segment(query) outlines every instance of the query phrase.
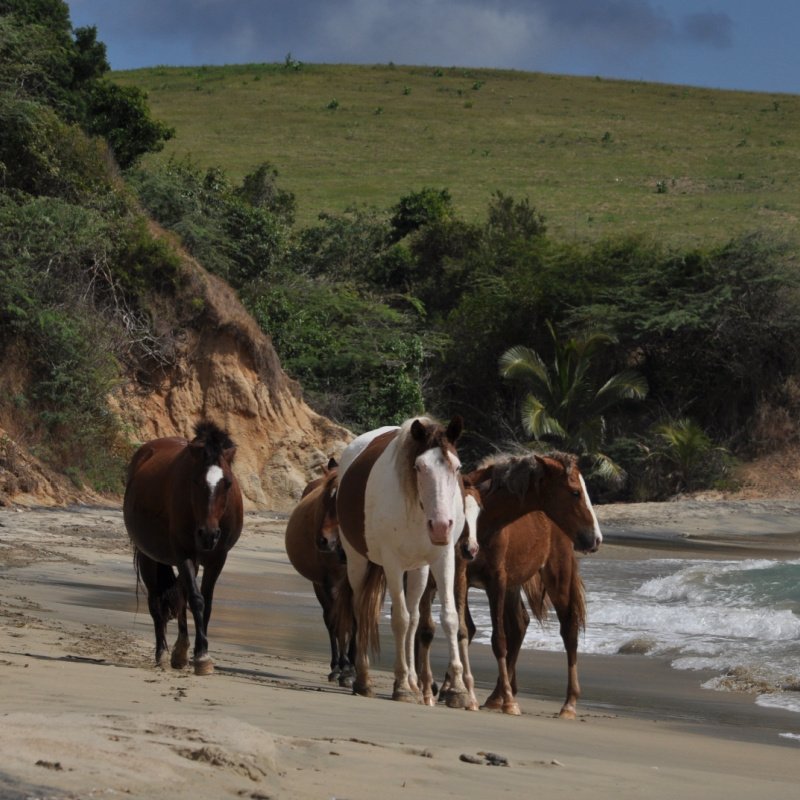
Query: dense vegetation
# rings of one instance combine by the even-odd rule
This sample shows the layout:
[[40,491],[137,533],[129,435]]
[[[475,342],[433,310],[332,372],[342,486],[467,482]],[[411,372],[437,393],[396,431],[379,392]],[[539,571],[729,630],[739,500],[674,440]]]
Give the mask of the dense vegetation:
[[177,257],[149,236],[146,220],[116,177],[102,135],[110,144],[118,165],[133,166],[142,154],[159,146],[172,133],[150,117],[142,91],[133,88],[121,89],[106,79],[105,49],[91,27],[72,31],[66,4],[57,0],[0,0],[0,343],[5,367],[1,383],[4,417],[15,419],[15,433],[47,462],[71,475],[78,484],[88,481],[98,489],[118,489],[122,475],[121,456],[126,443],[117,419],[109,410],[106,396],[120,377],[122,365],[161,356],[166,350],[153,331],[147,308],[147,293],[174,287],[178,277]]
[[[141,159],[171,136],[172,130],[151,120],[145,99],[128,74],[122,95],[107,81],[104,51],[91,31],[71,31],[60,1],[0,2],[0,112],[2,124],[0,218],[0,344],[31,370],[31,389],[10,398],[51,434],[40,440],[56,464],[78,463],[80,477],[89,474],[84,437],[102,435],[112,444],[118,432],[102,401],[126,359],[168,357],[148,317],[148,293],[174,289],[180,279],[174,256],[151,239],[128,194],[129,189],[156,220],[179,235],[189,252],[235,287],[263,329],[271,335],[286,370],[300,381],[315,408],[358,431],[402,419],[425,408],[442,417],[463,413],[470,433],[463,448],[466,461],[529,437],[586,454],[589,466],[627,472],[625,483],[594,483],[608,497],[657,497],[721,479],[729,452],[747,456],[797,436],[800,321],[795,255],[774,227],[755,224],[727,241],[716,232],[706,245],[677,236],[673,243],[657,241],[628,220],[623,234],[576,238],[550,229],[547,215],[526,196],[487,192],[482,212],[459,210],[450,186],[421,181],[381,206],[355,205],[296,221],[304,199],[285,187],[294,183],[261,157],[242,167],[175,157]],[[290,83],[306,68],[288,58],[286,64],[253,68],[254,76]],[[19,79],[19,41],[37,42],[36,81]],[[54,23],[66,59],[54,64],[44,18]],[[102,84],[103,96],[127,98],[125,114],[113,115],[96,98]],[[518,372],[499,360],[510,351],[530,358],[531,370]],[[102,141],[108,142],[123,172],[124,184],[107,168]],[[332,162],[316,176],[349,171],[346,164]],[[112,124],[132,113],[141,124]],[[775,117],[787,114],[788,103],[771,109]],[[340,101],[324,113],[339,114]]]

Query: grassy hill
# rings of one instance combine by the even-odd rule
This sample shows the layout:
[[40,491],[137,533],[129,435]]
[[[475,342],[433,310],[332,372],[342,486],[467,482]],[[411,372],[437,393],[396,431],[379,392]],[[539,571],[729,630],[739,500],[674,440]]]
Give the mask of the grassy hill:
[[459,212],[468,219],[482,219],[490,195],[496,188],[519,199],[526,197],[544,214],[553,235],[590,240],[611,233],[642,231],[678,244],[723,242],[740,233],[761,229],[791,234],[800,215],[800,96],[722,91],[676,86],[507,71],[423,68],[396,66],[301,65],[289,63],[217,67],[159,68],[113,73],[114,81],[146,89],[154,116],[175,127],[178,134],[155,159],[189,156],[202,167],[218,165],[237,181],[261,161],[269,160],[279,169],[281,186],[297,194],[299,224],[310,224],[320,211],[340,211],[355,203],[387,208],[405,194],[427,186],[449,189]]

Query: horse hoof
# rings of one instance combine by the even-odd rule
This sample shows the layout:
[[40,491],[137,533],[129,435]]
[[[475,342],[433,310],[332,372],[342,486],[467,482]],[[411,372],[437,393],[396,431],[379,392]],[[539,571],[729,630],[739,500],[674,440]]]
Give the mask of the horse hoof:
[[558,716],[559,718],[564,719],[572,720],[576,719],[576,710],[574,706],[569,705],[565,705],[561,710]]
[[481,707],[486,710],[499,710],[503,708],[503,705],[501,699],[489,697]]
[[352,685],[352,690],[353,694],[365,697],[374,697],[374,692],[370,686],[365,684],[361,684],[356,681],[354,681]]
[[170,665],[170,657],[167,651],[163,651],[156,656],[156,667],[162,670],[167,670]]
[[392,696],[392,701],[404,702],[414,704],[420,704],[420,698],[412,692],[405,690],[394,690]]
[[327,681],[331,683],[336,682],[340,679],[341,674],[339,670],[332,670],[328,675]]
[[460,692],[450,691],[444,697],[446,706],[449,708],[455,708],[462,709],[468,707],[470,700],[469,695],[465,692]]
[[340,687],[347,688],[352,688],[354,681],[354,676],[343,673],[338,677],[338,683]]
[[209,656],[204,656],[199,659],[196,659],[194,663],[194,671],[195,675],[211,675],[214,671],[214,666],[213,662]]
[[521,711],[517,702],[503,704],[502,709],[503,713],[508,715],[521,716]]
[[431,694],[423,695],[422,704],[427,706],[434,707],[436,704],[436,698]]
[[188,653],[188,648],[184,649],[175,647],[172,652],[170,659],[170,664],[173,669],[183,669],[189,664]]

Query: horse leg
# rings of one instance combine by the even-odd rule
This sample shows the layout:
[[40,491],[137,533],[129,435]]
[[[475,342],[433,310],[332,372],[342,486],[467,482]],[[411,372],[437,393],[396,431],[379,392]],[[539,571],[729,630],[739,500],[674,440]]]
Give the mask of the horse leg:
[[568,574],[556,576],[546,569],[543,572],[545,587],[558,617],[560,626],[560,632],[567,656],[568,668],[568,677],[566,698],[558,717],[565,719],[575,719],[577,714],[577,703],[581,693],[578,677],[577,664],[577,654],[579,631],[584,622],[585,608],[582,583],[578,573],[574,555],[570,551],[569,556],[573,566]]
[[429,575],[427,584],[420,600],[419,607],[420,620],[416,640],[416,647],[415,660],[417,665],[421,691],[423,696],[423,705],[434,705],[433,676],[430,661],[430,651],[435,631],[435,624],[432,613],[432,604],[436,591],[435,580]]
[[[153,621],[156,647],[155,652],[156,664],[163,668],[167,668],[167,659],[168,647],[166,635],[167,622],[170,618],[170,613],[175,592],[174,588],[175,578],[171,567],[159,564],[137,550],[135,554],[135,565],[138,577],[145,586],[147,593],[148,608]],[[173,589],[172,596],[169,589]]]
[[208,655],[208,643],[204,621],[205,609],[205,601],[197,585],[197,573],[195,565],[192,559],[184,559],[179,565],[179,578],[192,613],[195,630],[195,642],[194,655],[195,673],[200,675],[213,673],[213,663]]
[[520,590],[517,588],[506,592],[504,607],[505,627],[507,643],[507,666],[512,692],[516,698],[518,690],[517,684],[516,665],[520,650],[530,621],[530,617],[521,598]]
[[[395,643],[394,683],[392,699],[405,702],[418,702],[419,692],[416,682],[416,674],[410,666],[408,656],[413,649],[413,634],[409,644],[409,633],[412,627],[412,615],[408,612],[412,602],[407,602],[404,586],[404,571],[395,565],[384,564],[388,588],[391,599],[391,625]],[[409,592],[413,595],[413,611],[414,615],[413,628],[415,634],[419,613],[419,598],[427,580],[427,570],[419,570],[408,571]]]
[[206,675],[214,672],[214,664],[208,654],[208,642],[207,637],[212,608],[214,587],[224,566],[227,556],[226,552],[204,566],[200,592],[203,601],[202,610],[202,639],[199,638],[196,629],[194,660],[194,671],[196,675]]
[[[356,623],[355,648],[355,677],[352,684],[352,690],[354,694],[370,697],[374,695],[369,676],[368,639],[364,631],[360,632]],[[357,620],[365,585],[369,564],[365,558],[354,552],[347,552],[347,580],[352,591],[351,612]]]
[[187,604],[185,598],[181,592],[181,600],[177,615],[178,629],[178,636],[172,650],[170,662],[173,669],[184,669],[188,664],[189,660],[189,650],[190,644],[187,621]]
[[[468,608],[468,586],[467,563],[463,558],[457,558],[455,568],[454,597],[458,618],[458,641],[459,653],[464,669],[464,683],[468,698],[465,708],[469,710],[479,710],[479,705],[474,690],[474,677],[471,670],[468,651],[469,645],[475,630]],[[469,625],[473,626],[470,634]]]
[[[405,656],[409,674],[409,684],[418,700],[422,689],[422,702],[427,705],[434,705],[432,689],[432,673],[428,659],[427,665],[421,664],[423,675],[418,675],[415,648],[421,615],[421,597],[427,593],[430,582],[430,571],[427,565],[416,570],[412,570],[407,573],[406,587],[406,604],[409,614],[409,625],[405,638]],[[424,695],[427,691],[427,701]]]
[[330,672],[328,675],[328,681],[333,682],[337,681],[341,675],[339,641],[331,619],[331,615],[333,599],[331,595],[329,587],[321,583],[313,582],[313,586],[316,597],[322,609],[323,620],[329,636],[329,641],[331,657],[330,662]]
[[470,708],[470,697],[464,682],[464,670],[458,641],[459,621],[454,595],[455,552],[453,548],[448,548],[442,556],[431,566],[440,594],[442,627],[447,637],[449,654],[448,674],[450,679],[450,687],[445,696],[446,706],[453,708]]
[[485,708],[501,708],[504,713],[517,716],[521,713],[518,704],[514,698],[509,676],[507,662],[507,643],[505,631],[503,608],[506,591],[505,582],[501,580],[494,583],[487,591],[490,607],[492,623],[492,647],[498,666],[498,681],[495,689],[484,704]]

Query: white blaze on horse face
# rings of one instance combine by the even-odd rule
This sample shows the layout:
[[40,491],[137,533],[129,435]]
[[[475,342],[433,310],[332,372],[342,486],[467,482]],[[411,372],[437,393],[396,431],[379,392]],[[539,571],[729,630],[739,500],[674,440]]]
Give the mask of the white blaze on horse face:
[[223,477],[223,471],[218,465],[212,465],[208,470],[206,474],[206,481],[209,488],[209,494],[212,499],[214,495],[216,488]]
[[474,558],[479,549],[477,538],[477,529],[478,519],[480,512],[480,507],[476,499],[471,494],[467,494],[464,498],[465,522],[467,529],[467,540],[464,546],[469,553]]
[[591,514],[593,521],[593,526],[595,537],[595,549],[601,544],[603,539],[598,520],[593,508],[586,486],[583,475],[580,475],[580,481],[586,503],[587,506]]
[[460,466],[459,460],[450,452],[443,452],[441,448],[434,446],[416,459],[417,483],[419,496],[426,520],[431,542],[436,545],[447,545],[453,543],[451,538],[456,515],[454,499],[457,495],[458,505],[462,503],[457,477],[457,471]]

